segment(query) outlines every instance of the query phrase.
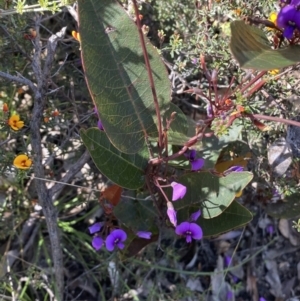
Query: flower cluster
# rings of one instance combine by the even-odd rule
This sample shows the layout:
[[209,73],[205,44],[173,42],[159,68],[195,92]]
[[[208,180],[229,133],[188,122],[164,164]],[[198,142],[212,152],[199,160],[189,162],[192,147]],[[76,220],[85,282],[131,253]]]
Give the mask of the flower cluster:
[[289,1],[281,1],[282,7],[277,17],[277,26],[283,29],[283,35],[288,39],[292,39],[293,37],[294,32],[296,29],[300,32],[300,0],[293,0]]
[[[124,249],[125,245],[124,241],[125,242],[127,238],[127,235],[125,231],[121,229],[113,229],[115,230],[111,231],[109,235],[107,236],[105,242],[104,240],[101,236],[100,234],[93,237],[92,244],[93,248],[98,251],[105,244],[106,249],[111,252],[114,251],[115,248]],[[104,224],[103,222],[99,222],[89,227],[90,234],[95,234],[98,232],[100,232]],[[151,239],[152,232],[140,231],[138,231],[136,234],[138,237],[146,239]]]

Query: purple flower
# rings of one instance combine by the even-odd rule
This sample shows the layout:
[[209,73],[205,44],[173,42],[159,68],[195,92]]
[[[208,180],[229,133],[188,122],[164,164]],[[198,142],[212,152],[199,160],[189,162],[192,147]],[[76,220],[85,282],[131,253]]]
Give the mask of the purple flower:
[[297,1],[293,0],[291,4],[286,5],[282,7],[277,17],[277,26],[284,29],[283,34],[287,39],[291,39],[293,37],[293,33],[296,28],[300,31],[300,16],[299,1]]
[[272,236],[274,232],[274,226],[272,224],[268,224],[270,225],[267,225],[266,230],[268,234]]
[[171,223],[176,227],[177,225],[177,219],[176,212],[174,208],[172,203],[171,202],[167,202],[167,208],[168,206],[167,213],[167,214]]
[[104,223],[102,222],[98,222],[88,228],[90,232],[90,234],[93,234],[100,231]]
[[187,189],[186,186],[185,186],[181,184],[176,182],[172,182],[171,185],[173,189],[172,200],[173,201],[175,201],[179,199],[182,199],[186,193]]
[[198,59],[197,58],[193,58],[192,60],[192,64],[196,65],[198,63]]
[[224,257],[224,263],[225,267],[229,267],[229,265],[230,265],[232,260],[231,256],[227,255]]
[[200,226],[194,223],[184,222],[181,223],[181,224],[176,227],[175,232],[178,235],[182,235],[186,237],[187,244],[188,243],[189,243],[193,240],[191,239],[200,240],[203,236],[203,232]]
[[192,150],[187,150],[184,155],[185,157],[189,159],[190,162],[192,167],[191,170],[193,171],[197,171],[201,169],[204,165],[204,161],[205,162],[203,158],[196,159],[196,150]]
[[266,299],[262,297],[261,298],[260,296],[259,301],[266,301]]
[[190,219],[190,221],[197,221],[198,217],[199,218],[201,214],[200,208],[199,210],[191,214]]
[[120,249],[122,249],[125,247],[124,242],[127,238],[127,234],[122,230],[120,229],[116,229],[109,234],[106,239],[106,247],[108,251],[113,251],[116,246]]
[[138,231],[136,234],[138,237],[146,239],[151,239],[152,232],[151,234],[151,232],[143,231]]
[[92,245],[94,248],[94,249],[98,251],[102,246],[103,244],[103,239],[97,236],[95,237],[94,237],[92,241]]

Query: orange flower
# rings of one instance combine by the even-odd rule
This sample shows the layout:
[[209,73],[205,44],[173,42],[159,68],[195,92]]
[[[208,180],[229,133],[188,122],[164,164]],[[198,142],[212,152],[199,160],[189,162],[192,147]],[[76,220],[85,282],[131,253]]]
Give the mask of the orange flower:
[[3,112],[6,113],[7,113],[9,109],[7,103],[3,103]]
[[13,164],[16,168],[21,169],[28,169],[30,168],[32,164],[32,160],[26,155],[24,154],[20,154],[22,155],[19,155],[14,159]]
[[20,120],[20,116],[18,115],[13,115],[9,118],[8,123],[8,124],[13,130],[17,131],[20,130],[23,126],[24,128],[24,122]]
[[55,117],[59,116],[59,112],[56,108],[56,110],[52,112],[52,116]]
[[74,31],[72,31],[72,35],[74,39],[76,39],[79,43],[80,41],[80,34],[78,32]]

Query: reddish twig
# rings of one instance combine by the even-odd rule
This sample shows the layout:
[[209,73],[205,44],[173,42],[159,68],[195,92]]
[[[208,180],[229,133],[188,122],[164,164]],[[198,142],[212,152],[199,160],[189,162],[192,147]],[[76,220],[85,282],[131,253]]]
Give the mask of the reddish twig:
[[159,105],[155,87],[153,76],[150,64],[148,55],[144,38],[144,35],[141,28],[141,24],[139,16],[139,13],[137,5],[136,0],[133,0],[133,3],[135,11],[137,25],[141,44],[145,61],[146,66],[148,74],[151,90],[152,91],[155,108],[155,109],[158,122],[159,145],[161,149],[163,146],[163,134],[161,117]]

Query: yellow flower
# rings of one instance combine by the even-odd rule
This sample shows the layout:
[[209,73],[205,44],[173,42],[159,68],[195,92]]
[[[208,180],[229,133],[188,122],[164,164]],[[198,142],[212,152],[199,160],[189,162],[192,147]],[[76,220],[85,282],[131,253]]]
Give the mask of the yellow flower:
[[30,168],[32,164],[32,160],[26,155],[24,154],[20,154],[22,155],[19,155],[14,159],[13,164],[16,168],[21,169],[28,169]]
[[78,32],[74,31],[72,31],[72,35],[74,39],[76,39],[79,43],[80,41],[80,34]]
[[269,21],[270,21],[276,25],[277,23],[277,13],[276,12],[272,12],[269,16]]
[[[277,14],[276,12],[272,12],[269,16],[268,20],[273,23],[273,24],[277,26]],[[269,30],[274,30],[274,28],[268,27],[266,28]]]
[[279,71],[279,69],[274,69],[267,72],[271,75],[275,75],[279,74],[280,69]]
[[20,120],[20,116],[18,115],[13,115],[9,118],[8,123],[8,125],[14,130],[16,131],[22,129],[20,128],[24,127],[24,122]]

